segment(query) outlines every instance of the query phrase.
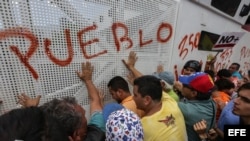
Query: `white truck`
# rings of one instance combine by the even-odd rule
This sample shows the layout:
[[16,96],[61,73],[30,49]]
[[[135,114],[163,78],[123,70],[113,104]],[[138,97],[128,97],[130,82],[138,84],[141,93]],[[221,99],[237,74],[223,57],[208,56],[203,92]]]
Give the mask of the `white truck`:
[[[215,66],[216,70],[228,67],[232,62],[236,62],[240,64],[242,73],[246,73],[250,68],[249,60],[250,56],[250,35],[248,31],[250,22],[250,18],[249,14],[250,4],[249,0],[150,0],[71,0],[6,0],[0,2],[0,50],[0,75],[1,85],[0,99],[2,102],[0,105],[0,114],[18,107],[17,100],[17,95],[25,93],[31,97],[38,95],[42,95],[41,104],[53,98],[59,98],[65,96],[75,96],[80,104],[87,110],[89,104],[86,87],[78,78],[75,71],[80,69],[81,62],[91,61],[94,66],[94,72],[93,79],[96,86],[104,92],[105,96],[105,102],[111,100],[107,87],[108,81],[114,76],[119,75],[125,78],[128,73],[121,60],[126,59],[130,51],[136,51],[138,58],[136,67],[145,74],[152,74],[156,69],[157,65],[163,64],[165,70],[171,71],[175,74],[176,78],[181,74],[182,67],[186,61],[191,59],[198,60],[205,63],[209,54],[215,55],[218,51],[210,51],[215,44],[224,46],[226,48],[219,52]],[[230,44],[230,47],[225,46],[224,44]],[[244,36],[236,36],[240,34]],[[216,42],[220,39],[219,43]]]

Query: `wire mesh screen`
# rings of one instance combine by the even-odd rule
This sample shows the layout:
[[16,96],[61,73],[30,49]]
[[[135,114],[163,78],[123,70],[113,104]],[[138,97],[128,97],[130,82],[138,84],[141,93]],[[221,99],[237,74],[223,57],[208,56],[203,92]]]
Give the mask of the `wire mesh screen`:
[[87,91],[85,86],[76,75],[76,70],[80,71],[82,62],[89,61],[94,65],[94,70],[93,79],[96,86],[104,92],[105,96],[105,102],[111,100],[107,87],[108,80],[117,75],[123,76],[125,79],[128,72],[120,60],[126,59],[131,50],[135,51],[139,57],[136,66],[139,70],[146,74],[151,74],[159,63],[163,63],[166,67],[169,65],[171,57],[175,25],[177,14],[177,2],[173,0],[154,0],[156,1],[140,0],[2,0],[0,3],[0,43],[1,45],[0,58],[1,91],[0,98],[3,102],[0,107],[1,109],[1,114],[9,110],[17,107],[17,95],[24,93],[32,97],[41,94],[42,96],[41,104],[49,100],[66,96],[75,96],[80,104],[87,110],[89,104]]

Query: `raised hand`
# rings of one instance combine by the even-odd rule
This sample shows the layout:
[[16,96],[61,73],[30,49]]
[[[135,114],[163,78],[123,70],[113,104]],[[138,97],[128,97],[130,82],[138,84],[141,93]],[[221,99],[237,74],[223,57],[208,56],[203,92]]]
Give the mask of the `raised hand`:
[[90,101],[90,114],[93,114],[93,112],[100,111],[102,111],[102,102],[98,91],[92,80],[92,76],[94,69],[90,62],[85,62],[87,63],[82,63],[82,72],[76,71],[77,74],[79,78],[85,82],[85,85],[88,91],[88,93]]
[[160,73],[164,71],[164,68],[162,64],[159,64],[157,67],[157,71],[155,72]]
[[35,98],[31,98],[27,95],[23,93],[20,95],[18,95],[18,103],[24,107],[38,106],[38,105],[40,101],[41,95],[39,95]]
[[123,59],[122,61],[126,67],[130,70],[132,67],[133,69],[138,58],[137,57],[135,52],[134,51],[130,51],[127,61],[126,61]]
[[91,80],[92,80],[92,75],[94,68],[91,64],[90,62],[85,62],[87,63],[82,63],[82,72],[77,71],[77,74],[80,79],[86,82],[86,81]]

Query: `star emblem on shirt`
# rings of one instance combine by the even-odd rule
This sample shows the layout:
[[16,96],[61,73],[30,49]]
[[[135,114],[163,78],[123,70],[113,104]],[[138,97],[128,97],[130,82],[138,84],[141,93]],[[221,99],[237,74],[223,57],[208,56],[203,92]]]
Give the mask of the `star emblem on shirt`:
[[170,116],[166,116],[166,118],[162,120],[158,120],[159,122],[163,122],[164,123],[168,126],[176,124],[175,123],[175,119],[172,114]]

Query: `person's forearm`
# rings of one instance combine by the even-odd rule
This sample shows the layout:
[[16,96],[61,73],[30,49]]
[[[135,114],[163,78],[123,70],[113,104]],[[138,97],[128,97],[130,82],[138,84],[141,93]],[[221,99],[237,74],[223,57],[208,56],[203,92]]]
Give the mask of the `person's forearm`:
[[88,95],[90,98],[90,114],[92,114],[96,111],[101,111],[103,106],[102,105],[101,99],[100,99],[97,88],[95,86],[92,81],[93,80],[89,80],[85,81],[85,83],[88,91]]
[[134,67],[130,67],[129,69],[133,74],[135,78],[137,78],[141,76],[143,76],[143,74]]
[[87,80],[85,81],[84,81],[86,85],[87,91],[88,89],[88,94],[90,98],[91,101],[100,101],[101,103],[100,98],[98,94],[98,91],[94,84],[92,80]]

